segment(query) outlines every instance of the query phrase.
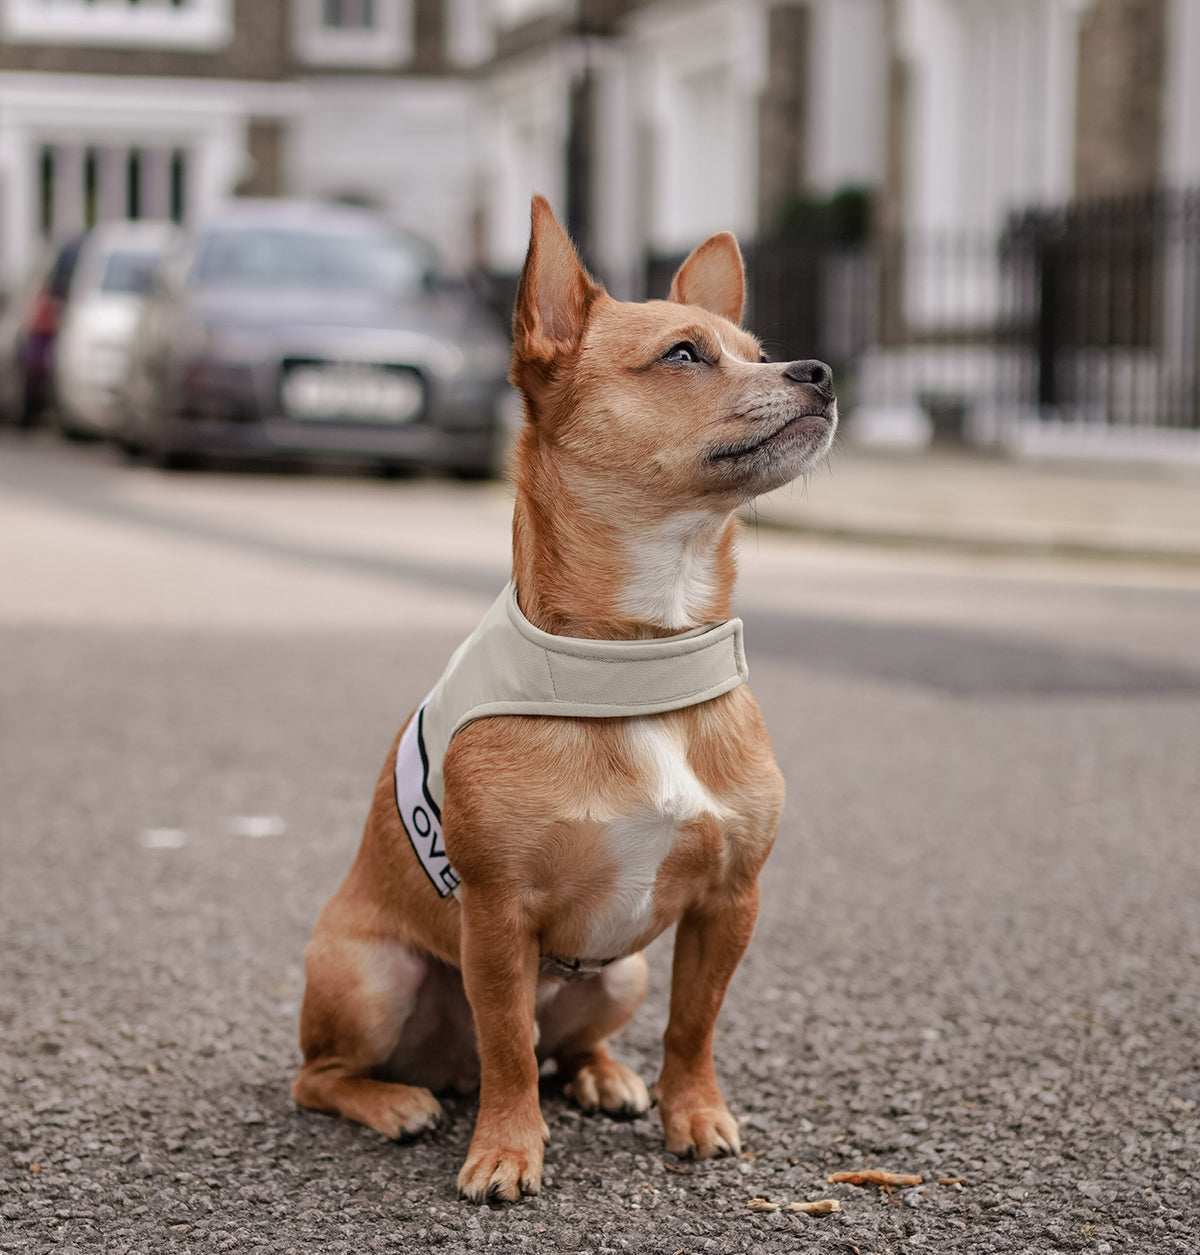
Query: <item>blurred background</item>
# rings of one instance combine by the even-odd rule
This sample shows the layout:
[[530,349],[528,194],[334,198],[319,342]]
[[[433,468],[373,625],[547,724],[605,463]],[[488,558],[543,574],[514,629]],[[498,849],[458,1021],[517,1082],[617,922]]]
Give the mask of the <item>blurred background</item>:
[[[290,413],[263,378],[257,410],[246,397],[179,396],[180,378],[127,385],[123,345],[140,338],[129,294],[151,287],[144,260],[173,241],[110,230],[106,247],[141,255],[132,275],[75,274],[81,231],[151,220],[200,229],[233,198],[299,198],[359,207],[428,241],[470,298],[505,320],[525,246],[530,193],[545,192],[593,267],[618,297],[662,294],[677,260],[709,232],[733,228],[746,249],[750,278],[748,321],[778,357],[817,356],[836,365],[849,437],[869,446],[921,446],[934,437],[1034,455],[1088,454],[1195,461],[1200,400],[1200,10],[1187,0],[349,0],[5,0],[0,7],[0,283],[8,297],[0,403],[10,418],[32,424],[54,411],[73,434],[115,434],[146,447],[151,420],[118,412],[141,403],[181,408],[214,421],[220,408]],[[438,401],[434,369],[411,338],[358,365],[405,364],[420,378],[327,378],[338,401],[374,420]],[[488,386],[498,351],[476,319],[465,332],[459,318],[435,317],[444,339],[478,360],[472,406],[512,404]],[[87,288],[118,294],[98,301],[57,353],[52,341]],[[272,345],[277,379],[281,360],[334,356],[313,343]],[[396,448],[408,457],[455,462],[409,434]],[[195,352],[201,314],[177,367],[221,372]],[[460,468],[483,471],[486,438],[476,431]],[[158,431],[158,453],[181,453]]]

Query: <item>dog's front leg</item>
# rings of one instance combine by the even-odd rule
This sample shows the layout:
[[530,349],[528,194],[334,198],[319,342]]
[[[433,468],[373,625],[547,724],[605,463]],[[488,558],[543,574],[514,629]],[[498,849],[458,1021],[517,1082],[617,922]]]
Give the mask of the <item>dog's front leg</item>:
[[457,1180],[461,1195],[472,1201],[498,1200],[515,1201],[540,1189],[544,1145],[549,1134],[540,1112],[535,1032],[535,1009],[539,943],[515,909],[475,893],[464,884],[462,894],[462,967],[465,989],[474,1014],[481,1070],[480,1108],[472,1143]]
[[713,1041],[715,1026],[728,984],[750,941],[757,915],[759,894],[756,880],[720,901],[690,907],[678,924],[675,942],[669,1022],[664,1039],[664,1062],[657,1089],[668,1151],[691,1158],[705,1158],[739,1153],[741,1147],[736,1121],[726,1107],[718,1086],[713,1061]]

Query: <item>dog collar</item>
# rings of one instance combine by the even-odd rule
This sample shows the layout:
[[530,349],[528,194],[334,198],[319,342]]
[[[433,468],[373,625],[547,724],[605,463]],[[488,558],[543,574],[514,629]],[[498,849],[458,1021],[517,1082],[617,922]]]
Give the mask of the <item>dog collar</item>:
[[454,652],[440,680],[408,723],[398,746],[395,773],[396,800],[401,817],[421,864],[442,897],[457,891],[459,880],[445,853],[440,818],[444,798],[443,759],[452,738],[473,721],[503,714],[585,718],[629,718],[679,709],[709,701],[740,686],[748,679],[741,620],[736,618],[662,639],[608,641],[559,636],[541,630],[527,620],[519,608],[516,587],[511,581],[472,633]]

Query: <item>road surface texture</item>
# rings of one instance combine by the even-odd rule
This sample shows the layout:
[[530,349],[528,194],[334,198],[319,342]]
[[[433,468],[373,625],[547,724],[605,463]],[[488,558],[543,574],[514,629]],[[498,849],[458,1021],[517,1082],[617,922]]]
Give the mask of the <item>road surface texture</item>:
[[[761,924],[722,1014],[717,1067],[745,1138],[742,1158],[690,1165],[665,1154],[657,1114],[623,1124],[579,1115],[546,1078],[543,1104],[551,1134],[541,1197],[497,1210],[459,1202],[453,1182],[472,1130],[474,1100],[450,1099],[443,1129],[406,1146],[291,1104],[303,945],[318,909],[350,864],[376,774],[396,729],[506,577],[508,499],[504,488],[288,474],[167,475],[124,467],[108,454],[0,433],[0,1251],[115,1252],[686,1252],[1004,1252],[1196,1255],[1200,1235],[1200,569],[889,551],[747,532],[740,589],[753,681],[788,781],[789,805],[764,881]],[[660,1064],[670,938],[651,947],[651,996],[618,1048],[649,1081]],[[921,1186],[891,1190],[826,1182],[827,1174],[864,1167],[922,1175]],[[775,1202],[837,1198],[836,1215],[750,1210],[756,1196]]]

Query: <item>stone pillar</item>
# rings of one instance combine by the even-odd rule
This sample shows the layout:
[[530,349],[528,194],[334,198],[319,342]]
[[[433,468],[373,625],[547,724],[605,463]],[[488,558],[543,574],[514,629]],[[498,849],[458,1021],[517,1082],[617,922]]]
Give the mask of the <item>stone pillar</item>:
[[770,235],[777,230],[781,211],[789,198],[803,191],[806,162],[805,144],[807,128],[806,105],[811,16],[807,6],[785,4],[772,6],[768,13],[766,82],[759,104],[759,170],[758,225],[760,233]]
[[1165,0],[1097,0],[1082,20],[1080,31],[1075,176],[1075,193],[1080,199],[1130,195],[1148,191],[1159,184],[1163,143],[1163,88],[1165,73]]
[[141,153],[141,215],[142,219],[162,221],[169,219],[171,198],[170,186],[171,176],[171,153],[169,149],[155,147],[143,149]]
[[84,225],[84,149],[76,145],[58,144],[53,149],[53,217],[51,229],[52,239],[63,240],[81,231]]
[[105,144],[96,150],[97,172],[97,216],[100,223],[124,220],[127,210],[127,152],[125,148]]
[[880,196],[876,219],[877,229],[885,235],[898,233],[904,224],[906,195],[905,172],[908,166],[908,151],[909,63],[899,35],[899,0],[885,0],[884,12],[886,45],[888,49],[886,95],[886,139],[884,185]]
[[281,123],[272,119],[257,119],[251,118],[247,130],[247,147],[250,159],[248,177],[239,184],[237,191],[239,196],[274,197],[283,195],[285,190],[284,167],[284,131]]

